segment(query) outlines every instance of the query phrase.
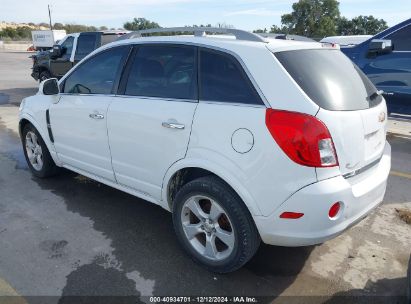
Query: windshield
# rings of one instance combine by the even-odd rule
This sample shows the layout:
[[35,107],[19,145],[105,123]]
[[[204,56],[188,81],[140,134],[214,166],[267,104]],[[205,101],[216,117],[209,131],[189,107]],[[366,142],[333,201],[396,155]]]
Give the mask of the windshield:
[[363,72],[347,57],[340,50],[330,49],[314,49],[310,50],[294,50],[274,53],[276,57],[288,72],[291,76],[304,91],[317,105],[326,110],[358,110],[371,108],[379,104],[382,100],[375,87]]

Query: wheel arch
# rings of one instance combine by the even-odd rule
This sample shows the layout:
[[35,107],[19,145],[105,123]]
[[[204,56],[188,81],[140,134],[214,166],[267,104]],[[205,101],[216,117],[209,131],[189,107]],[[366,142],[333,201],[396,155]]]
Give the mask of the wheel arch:
[[233,189],[233,190],[241,199],[249,210],[252,215],[261,215],[261,212],[251,195],[235,176],[227,171],[220,168],[216,165],[209,162],[204,163],[199,161],[185,159],[174,164],[167,172],[163,181],[162,192],[162,199],[165,209],[172,210],[173,202],[176,194],[181,187],[193,180],[205,176],[212,175],[217,177]]
[[47,134],[40,125],[32,116],[27,113],[25,113],[20,116],[19,122],[19,126],[18,128],[20,137],[22,142],[24,141],[23,136],[23,130],[26,125],[29,124],[33,125],[39,133],[46,145],[52,158],[56,165],[59,165],[60,163],[54,149],[54,147],[49,138]]

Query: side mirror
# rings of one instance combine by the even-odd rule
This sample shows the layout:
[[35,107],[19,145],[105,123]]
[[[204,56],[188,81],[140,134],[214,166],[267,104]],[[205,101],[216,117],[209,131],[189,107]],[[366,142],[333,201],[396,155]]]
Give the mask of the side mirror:
[[378,55],[390,53],[393,49],[391,40],[378,39],[374,39],[370,41],[368,52],[369,50],[369,54],[374,55]]
[[56,78],[49,78],[51,79],[47,79],[41,82],[39,88],[39,92],[44,95],[55,95],[59,94],[59,87],[58,82]]
[[61,45],[55,44],[57,45],[53,45],[53,46],[50,56],[53,60],[54,59],[61,57],[63,55],[63,51]]

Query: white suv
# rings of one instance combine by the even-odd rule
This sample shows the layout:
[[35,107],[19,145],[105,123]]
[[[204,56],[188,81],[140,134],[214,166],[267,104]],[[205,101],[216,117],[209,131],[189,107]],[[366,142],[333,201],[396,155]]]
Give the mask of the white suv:
[[[386,105],[384,99],[363,73],[335,46],[316,43],[269,39],[238,30],[196,28],[193,36],[156,36],[125,39],[103,46],[85,58],[58,82],[54,78],[43,82],[37,95],[24,99],[20,108],[20,130],[25,155],[33,175],[45,177],[55,174],[57,167],[64,167],[156,204],[172,212],[175,231],[182,246],[193,259],[212,271],[227,272],[241,268],[255,253],[261,241],[268,244],[286,246],[301,246],[320,243],[337,235],[363,218],[383,200],[390,167],[390,146],[386,141]],[[205,32],[225,32],[234,36],[204,35]]]

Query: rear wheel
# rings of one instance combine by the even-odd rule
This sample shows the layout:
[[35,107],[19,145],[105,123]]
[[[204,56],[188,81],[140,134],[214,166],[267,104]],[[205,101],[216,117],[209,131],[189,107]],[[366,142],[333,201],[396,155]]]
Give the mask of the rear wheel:
[[177,194],[173,208],[173,222],[178,239],[188,254],[197,262],[214,272],[225,273],[239,269],[254,255],[260,244],[260,238],[252,218],[247,208],[235,192],[225,183],[215,176],[207,176],[187,183]]
[[22,135],[23,143],[23,148],[25,157],[29,167],[31,171],[35,176],[43,178],[51,176],[57,173],[58,169],[53,160],[51,156],[45,143],[40,135],[33,125],[27,124],[23,129]]

